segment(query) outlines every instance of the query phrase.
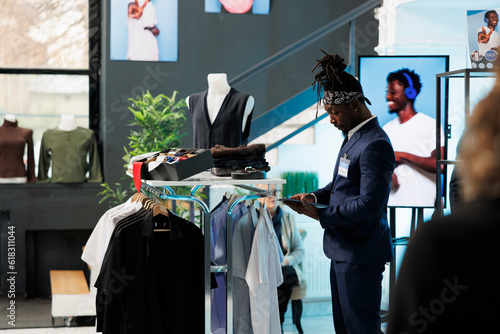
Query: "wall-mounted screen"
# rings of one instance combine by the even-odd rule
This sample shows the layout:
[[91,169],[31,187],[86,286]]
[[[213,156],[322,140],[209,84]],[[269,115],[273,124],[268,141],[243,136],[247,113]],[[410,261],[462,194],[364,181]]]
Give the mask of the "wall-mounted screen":
[[219,13],[244,14],[269,14],[270,6],[270,0],[205,0],[205,13]]
[[[436,74],[448,71],[449,56],[359,56],[359,79],[365,94],[372,104],[369,108],[378,118],[380,124],[389,136],[395,152],[397,162],[392,181],[388,205],[392,207],[434,207],[436,193]],[[441,128],[441,153],[445,153],[445,136]]]
[[178,0],[110,0],[110,60],[143,61],[155,61],[176,62],[178,59]]

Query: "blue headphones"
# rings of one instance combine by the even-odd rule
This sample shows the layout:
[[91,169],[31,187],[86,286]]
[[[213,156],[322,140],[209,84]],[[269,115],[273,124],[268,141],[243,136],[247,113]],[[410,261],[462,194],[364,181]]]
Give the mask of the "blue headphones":
[[497,14],[498,17],[498,13],[494,10],[489,10],[491,11],[487,11],[484,16],[484,22],[487,24],[489,24],[489,14]]
[[418,93],[416,89],[413,87],[413,83],[411,77],[406,73],[402,72],[402,73],[406,78],[408,82],[409,86],[409,87],[406,88],[404,92],[406,97],[411,100],[415,99]]

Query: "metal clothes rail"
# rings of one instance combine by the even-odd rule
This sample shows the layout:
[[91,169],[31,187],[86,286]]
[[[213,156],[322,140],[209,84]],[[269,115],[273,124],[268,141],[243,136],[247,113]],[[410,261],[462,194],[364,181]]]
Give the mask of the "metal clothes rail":
[[[234,321],[233,312],[233,274],[232,269],[233,249],[232,238],[228,237],[226,241],[226,265],[219,266],[211,265],[210,252],[210,210],[207,204],[200,199],[195,197],[197,191],[204,186],[219,185],[233,186],[243,188],[254,192],[254,194],[245,195],[235,200],[229,207],[226,216],[226,236],[232,236],[233,232],[233,224],[232,213],[237,204],[247,200],[251,200],[274,195],[270,190],[266,191],[250,186],[254,184],[266,184],[270,187],[271,184],[283,184],[287,182],[283,179],[261,179],[235,180],[228,177],[209,177],[205,178],[194,178],[181,181],[166,181],[142,180],[141,189],[145,192],[151,194],[155,197],[162,200],[177,200],[197,203],[202,209],[201,223],[203,227],[204,239],[204,270],[205,312],[205,334],[211,334],[211,272],[226,272],[226,334],[233,334],[233,325]],[[181,195],[176,195],[171,186],[188,186],[193,185],[189,196]]]

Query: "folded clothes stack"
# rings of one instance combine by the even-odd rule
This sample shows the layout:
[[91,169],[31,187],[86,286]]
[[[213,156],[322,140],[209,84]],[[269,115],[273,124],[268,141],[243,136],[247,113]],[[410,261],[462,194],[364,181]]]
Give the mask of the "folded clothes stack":
[[266,172],[270,171],[269,165],[265,158],[266,149],[265,144],[252,144],[247,146],[246,145],[233,148],[217,145],[211,148],[211,150],[214,166],[212,169],[212,174],[218,176],[231,176],[231,172],[243,171],[248,167],[250,167],[257,171],[261,171]]

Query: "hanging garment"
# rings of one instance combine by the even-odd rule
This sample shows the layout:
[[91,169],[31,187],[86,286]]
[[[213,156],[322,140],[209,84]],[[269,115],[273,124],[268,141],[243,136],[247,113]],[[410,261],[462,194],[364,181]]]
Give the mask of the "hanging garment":
[[154,221],[161,216],[153,217],[151,210],[145,217],[126,222],[123,220],[116,224],[108,246],[96,285],[98,292],[96,301],[97,315],[97,330],[104,334],[115,333],[204,333],[204,297],[203,236],[200,229],[192,223],[169,212],[170,232],[153,232]]
[[[226,208],[225,213],[226,215],[222,225],[220,226],[214,249],[214,263],[218,265],[222,265],[226,264],[227,260],[227,215],[231,202],[229,202]],[[248,210],[244,202],[239,202],[234,208],[232,212],[232,220],[233,224],[232,229],[234,236],[234,227],[236,223]]]
[[[230,202],[227,197],[223,197],[222,203],[221,201],[212,212],[211,219],[211,227],[212,231],[211,248],[213,250],[211,259],[214,264],[219,265],[226,265],[226,235],[227,213],[230,206],[237,197],[232,197]],[[226,326],[226,297],[226,277],[225,273],[216,273],[215,275],[217,282],[217,288],[211,291],[212,300],[211,319],[211,329],[214,334],[225,332]],[[240,201],[234,208],[232,213],[233,231],[235,222],[248,211],[244,203]]]
[[233,240],[233,300],[234,334],[249,334],[253,333],[251,318],[249,289],[245,279],[248,263],[250,258],[252,242],[254,237],[254,232],[258,222],[258,214],[252,202],[248,208],[247,212],[238,220],[234,227]]
[[[215,277],[217,285],[216,289],[211,290],[211,329],[212,333],[217,334],[220,332],[225,332],[226,324],[226,293],[225,295],[226,288],[225,273],[219,272],[215,273]],[[226,215],[229,204],[228,199],[224,196],[221,202],[212,210],[210,223],[211,225],[211,238],[210,243],[211,255],[211,260],[214,264],[215,254],[215,248],[218,238],[226,219]]]
[[104,256],[104,255],[108,247],[111,236],[117,223],[127,218],[130,219],[135,219],[136,217],[131,215],[135,214],[141,210],[143,216],[147,211],[143,209],[141,203],[137,202],[132,202],[130,197],[126,202],[112,208],[107,211],[103,214],[94,228],[86,244],[81,259],[90,266],[95,268],[99,273]]
[[245,278],[250,291],[250,300],[252,325],[255,333],[264,334],[280,334],[281,330],[277,292],[277,287],[282,284],[283,280],[281,268],[281,263],[276,236],[268,211],[261,208],[259,218],[254,237],[249,261]]

